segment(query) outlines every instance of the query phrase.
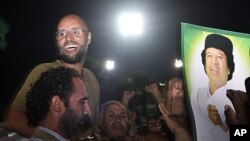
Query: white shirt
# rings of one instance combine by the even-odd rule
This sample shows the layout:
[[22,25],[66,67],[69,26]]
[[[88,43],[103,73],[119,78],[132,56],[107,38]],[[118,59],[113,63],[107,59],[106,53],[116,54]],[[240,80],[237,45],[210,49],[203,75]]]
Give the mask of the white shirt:
[[221,119],[225,126],[227,126],[226,123],[226,118],[224,112],[225,110],[223,106],[228,105],[234,109],[233,105],[229,98],[226,96],[226,92],[227,88],[226,85],[216,90],[213,95],[210,94],[209,87],[205,88],[199,88],[197,92],[192,93],[191,99],[191,103],[195,120],[196,125],[197,141],[229,141],[229,130],[225,131],[218,125],[214,125],[208,116],[208,112],[207,108],[209,104],[215,105],[221,118]]

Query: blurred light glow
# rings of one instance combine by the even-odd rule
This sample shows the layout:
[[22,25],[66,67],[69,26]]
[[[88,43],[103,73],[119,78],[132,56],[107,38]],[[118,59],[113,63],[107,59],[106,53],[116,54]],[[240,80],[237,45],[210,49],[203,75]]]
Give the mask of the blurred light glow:
[[167,84],[163,83],[161,83],[160,81],[159,86],[165,86]]
[[114,61],[112,60],[107,60],[105,64],[105,68],[108,70],[113,70],[115,66],[114,63]]
[[143,23],[143,19],[141,14],[137,13],[124,13],[120,16],[119,20],[120,26],[120,28],[122,35],[126,36],[131,35],[140,35],[142,33]]
[[183,66],[183,64],[181,60],[175,59],[175,63],[174,64],[176,68],[179,68]]

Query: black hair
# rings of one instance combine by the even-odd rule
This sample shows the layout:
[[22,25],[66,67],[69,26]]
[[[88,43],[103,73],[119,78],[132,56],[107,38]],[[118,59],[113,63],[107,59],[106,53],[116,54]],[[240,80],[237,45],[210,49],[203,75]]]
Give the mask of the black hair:
[[28,92],[26,96],[26,113],[28,120],[28,125],[31,127],[35,127],[39,125],[41,121],[45,118],[49,111],[50,103],[51,105],[51,100],[53,96],[59,96],[62,100],[63,101],[65,106],[68,107],[69,105],[69,98],[71,95],[74,88],[73,87],[72,78],[75,77],[81,78],[78,72],[77,71],[70,68],[60,67],[56,67],[58,68],[52,68],[42,73],[38,80],[33,84],[31,89]]
[[228,81],[232,79],[233,73],[235,69],[234,57],[232,51],[233,53],[233,45],[230,39],[224,36],[217,34],[210,34],[206,37],[205,42],[205,47],[202,52],[201,55],[202,59],[202,63],[204,67],[205,72],[205,64],[206,62],[205,57],[206,49],[209,48],[215,48],[220,50],[224,52],[227,57],[227,65],[229,69],[228,80]]

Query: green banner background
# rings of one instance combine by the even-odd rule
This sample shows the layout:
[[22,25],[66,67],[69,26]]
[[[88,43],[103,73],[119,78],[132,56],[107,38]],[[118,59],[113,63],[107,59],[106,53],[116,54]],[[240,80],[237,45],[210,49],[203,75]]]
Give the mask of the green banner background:
[[184,66],[184,73],[187,91],[189,96],[191,95],[193,89],[197,87],[206,86],[208,81],[201,61],[201,53],[204,47],[205,37],[209,34],[214,33],[221,34],[229,38],[233,43],[233,52],[235,64],[235,70],[232,80],[228,81],[229,88],[245,91],[244,80],[250,76],[250,34],[246,34],[242,33],[223,30],[218,29],[199,26],[194,25],[185,23],[181,23],[181,34],[182,58]]
[[204,48],[205,43],[205,39],[207,35],[213,33],[220,34],[227,37],[232,41],[233,45],[233,51],[235,66],[235,70],[233,74],[232,80],[227,82],[227,88],[237,90],[246,91],[244,82],[246,78],[250,76],[250,34],[229,31],[212,28],[204,27],[190,24],[186,23],[181,23],[181,45],[183,65],[184,75],[184,79],[188,103],[188,107],[190,108],[192,123],[193,121],[193,139],[196,140],[196,131],[200,129],[195,129],[195,123],[193,113],[191,106],[191,96],[192,92],[196,92],[200,88],[208,86],[208,79],[206,74],[202,62],[201,53]]

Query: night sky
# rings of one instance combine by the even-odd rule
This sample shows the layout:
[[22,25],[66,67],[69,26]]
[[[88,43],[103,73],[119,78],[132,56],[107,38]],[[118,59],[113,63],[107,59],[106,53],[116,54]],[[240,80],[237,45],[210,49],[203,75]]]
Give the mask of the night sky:
[[[7,21],[11,30],[6,37],[8,44],[7,48],[0,51],[0,71],[1,75],[0,79],[1,83],[0,92],[0,120],[7,105],[18,89],[20,85],[31,68],[40,63],[53,61],[57,58],[54,43],[55,28],[58,20],[63,16],[70,13],[77,14],[86,20],[92,34],[92,42],[89,47],[88,56],[100,64],[109,58],[117,60],[117,68],[111,72],[107,72],[88,63],[85,64],[96,73],[101,84],[102,88],[102,101],[116,97],[112,90],[116,88],[120,81],[129,74],[142,71],[149,73],[156,81],[162,81],[172,76],[182,74],[182,70],[175,70],[173,63],[175,59],[181,59],[180,23],[187,23],[214,28],[246,33],[250,33],[250,9],[248,4],[240,1],[230,2],[231,1],[220,2],[220,0],[208,0],[209,2],[181,0],[184,2],[172,2],[173,0],[163,0],[159,1],[155,0],[62,0],[43,0],[42,2],[27,0],[0,0],[0,17]],[[144,30],[142,35],[137,37],[130,36],[128,37],[122,37],[119,32],[117,19],[120,13],[127,11],[136,11],[142,13],[144,21]]]

